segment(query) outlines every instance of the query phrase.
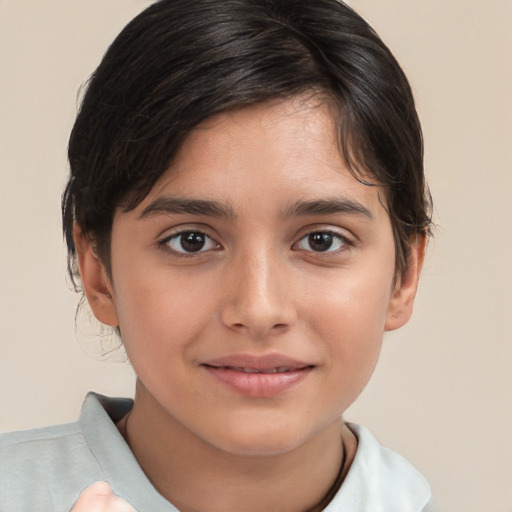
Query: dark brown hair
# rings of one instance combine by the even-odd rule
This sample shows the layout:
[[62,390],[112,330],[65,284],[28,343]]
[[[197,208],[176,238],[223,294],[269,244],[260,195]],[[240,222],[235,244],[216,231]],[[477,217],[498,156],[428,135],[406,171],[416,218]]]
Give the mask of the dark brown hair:
[[382,185],[386,191],[386,203],[395,235],[397,272],[406,269],[412,235],[425,232],[430,224],[431,205],[423,174],[423,145],[421,129],[409,84],[397,61],[372,28],[354,10],[337,0],[161,0],[149,7],[128,24],[111,45],[90,80],[69,141],[70,176],[62,200],[63,221],[71,276],[76,275],[76,258],[72,224],[77,223],[94,244],[98,255],[110,270],[110,240],[114,213],[118,207],[128,212],[139,204],[170,165],[187,135],[200,123],[214,114],[277,98],[287,98],[310,91],[320,91],[329,97],[338,126],[341,152],[357,179]]

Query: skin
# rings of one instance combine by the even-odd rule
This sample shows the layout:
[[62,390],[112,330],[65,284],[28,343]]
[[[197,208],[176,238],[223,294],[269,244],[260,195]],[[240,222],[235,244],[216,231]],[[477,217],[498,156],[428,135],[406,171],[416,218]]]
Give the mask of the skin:
[[107,482],[96,482],[83,491],[71,512],[136,512],[135,509],[124,500],[114,495],[110,487]]
[[[338,150],[336,130],[325,103],[316,98],[296,98],[286,101],[265,103],[211,118],[190,134],[174,163],[135,210],[114,215],[110,275],[77,225],[75,237],[84,289],[95,316],[106,325],[119,326],[128,355],[138,377],[134,410],[119,426],[144,470],[159,492],[181,510],[217,512],[266,510],[293,511],[313,510],[334,482],[345,450],[349,466],[357,446],[353,435],[343,424],[342,414],[364,388],[377,362],[384,332],[401,327],[410,318],[425,246],[425,237],[413,239],[409,269],[395,281],[395,245],[382,187],[361,185],[349,172]],[[302,381],[276,396],[261,398],[243,395],[218,382],[205,368],[204,361],[236,354],[262,355],[276,352],[312,365],[312,369]],[[154,206],[171,197],[214,201],[228,211],[224,217],[209,212],[179,213],[159,210]],[[182,249],[180,231],[206,233],[204,250],[188,254]],[[296,204],[336,200],[345,205],[336,211],[296,211]],[[311,245],[310,233],[331,235],[331,247]]]

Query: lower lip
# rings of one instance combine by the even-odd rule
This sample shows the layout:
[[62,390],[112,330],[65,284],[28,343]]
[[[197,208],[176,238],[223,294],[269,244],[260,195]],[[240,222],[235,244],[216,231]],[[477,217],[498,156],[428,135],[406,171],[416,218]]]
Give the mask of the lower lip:
[[223,384],[241,394],[255,398],[270,398],[283,393],[301,382],[308,376],[313,367],[308,367],[298,370],[280,373],[249,373],[223,368],[204,365],[203,367],[215,378]]

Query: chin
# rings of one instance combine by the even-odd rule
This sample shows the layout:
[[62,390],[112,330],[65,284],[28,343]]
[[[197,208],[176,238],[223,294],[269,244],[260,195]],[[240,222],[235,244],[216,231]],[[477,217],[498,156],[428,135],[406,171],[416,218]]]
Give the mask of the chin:
[[227,453],[238,456],[253,457],[265,457],[276,456],[291,452],[298,447],[307,441],[310,436],[303,429],[299,429],[288,424],[279,426],[280,425],[258,424],[256,421],[245,425],[240,423],[228,427],[226,425],[221,434],[215,440],[211,440],[210,444]]

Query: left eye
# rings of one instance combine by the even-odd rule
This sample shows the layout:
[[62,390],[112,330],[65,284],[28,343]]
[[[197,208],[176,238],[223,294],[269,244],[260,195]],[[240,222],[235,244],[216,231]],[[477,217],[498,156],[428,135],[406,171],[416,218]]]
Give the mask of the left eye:
[[341,250],[346,244],[345,240],[338,234],[331,232],[319,231],[321,232],[314,232],[310,233],[304,237],[297,243],[296,247],[301,250],[317,252],[335,252]]
[[218,244],[211,239],[208,235],[199,231],[184,231],[176,234],[167,239],[165,243],[174,251],[178,253],[197,253],[219,248]]

